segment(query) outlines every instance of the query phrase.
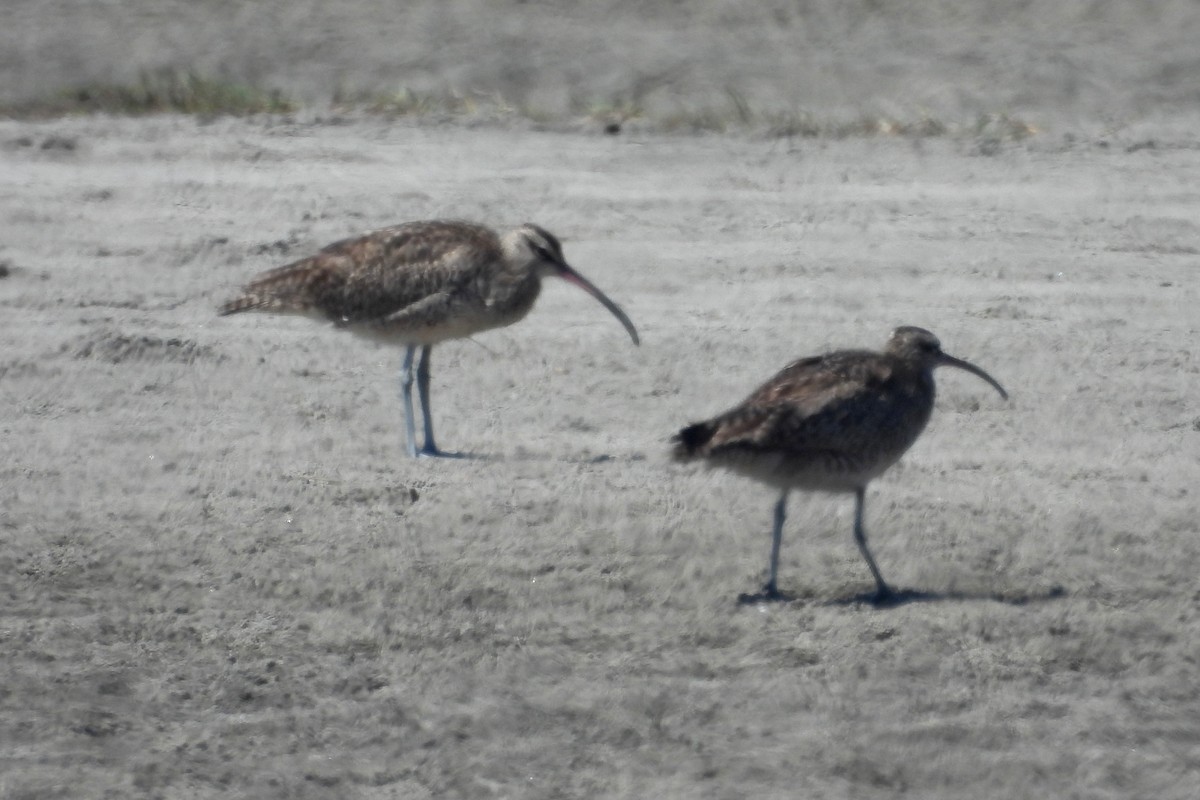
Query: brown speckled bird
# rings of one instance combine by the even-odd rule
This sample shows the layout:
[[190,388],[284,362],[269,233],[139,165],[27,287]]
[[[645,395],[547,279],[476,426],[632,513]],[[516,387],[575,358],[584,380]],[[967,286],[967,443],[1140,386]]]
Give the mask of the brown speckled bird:
[[765,383],[739,405],[715,418],[683,428],[673,439],[675,459],[682,461],[697,459],[743,474],[783,491],[776,504],[768,580],[761,595],[741,597],[744,601],[786,599],[777,588],[778,561],[788,493],[793,489],[854,493],[856,499],[854,536],[876,582],[875,603],[885,603],[896,596],[884,580],[868,548],[863,523],[865,486],[899,460],[922,432],[930,418],[936,394],[932,371],[939,366],[957,367],[981,377],[1007,399],[1006,390],[981,368],[943,353],[938,339],[926,329],[907,326],[895,329],[882,352],[847,350],[795,361]]
[[[333,243],[309,258],[263,273],[246,286],[242,294],[221,306],[219,314],[226,315],[252,310],[313,316],[370,339],[407,347],[400,376],[409,456],[448,456],[435,443],[429,402],[430,352],[435,343],[513,324],[529,313],[539,293],[542,277],[556,275],[585,290],[603,304],[625,327],[636,346],[640,341],[635,327],[620,308],[566,263],[559,240],[538,225],[526,224],[501,235],[484,226],[464,221],[437,220],[406,223]],[[423,412],[424,442],[419,452],[416,445],[412,389],[416,348],[422,348],[415,375]]]

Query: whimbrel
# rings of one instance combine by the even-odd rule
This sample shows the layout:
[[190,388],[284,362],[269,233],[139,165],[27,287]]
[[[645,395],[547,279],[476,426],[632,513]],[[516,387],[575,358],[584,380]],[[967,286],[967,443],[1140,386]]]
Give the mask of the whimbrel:
[[897,462],[922,432],[931,416],[935,395],[933,368],[950,365],[971,372],[989,383],[1007,400],[1005,389],[982,369],[942,352],[939,340],[928,330],[907,326],[895,329],[882,352],[846,350],[798,360],[768,380],[739,405],[712,419],[683,428],[674,438],[674,457],[681,462],[698,458],[782,490],[775,507],[768,580],[761,595],[742,599],[784,599],[777,586],[778,561],[788,493],[793,489],[855,493],[854,538],[876,582],[875,603],[884,603],[896,596],[882,576],[868,548],[863,523],[864,497],[867,484]]
[[[259,275],[245,287],[242,294],[221,306],[221,316],[250,310],[307,315],[333,322],[334,326],[382,342],[407,346],[400,375],[409,456],[453,456],[436,448],[429,401],[431,348],[435,343],[517,323],[532,309],[544,276],[557,275],[592,295],[622,323],[636,345],[640,341],[634,325],[620,308],[565,261],[559,239],[540,227],[529,223],[501,235],[484,226],[464,221],[437,220],[406,223],[330,244],[315,255]],[[416,349],[422,350],[414,372],[423,413],[424,443],[417,451],[412,391]]]

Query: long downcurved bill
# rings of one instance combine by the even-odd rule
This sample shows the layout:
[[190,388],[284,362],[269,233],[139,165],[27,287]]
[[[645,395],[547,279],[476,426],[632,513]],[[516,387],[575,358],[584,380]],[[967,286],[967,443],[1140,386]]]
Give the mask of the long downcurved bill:
[[1001,385],[985,371],[966,361],[952,357],[943,353],[940,357],[939,364],[945,366],[953,366],[974,374],[989,383],[992,387],[996,389],[1003,399],[1008,399],[1007,393]]
[[596,299],[618,319],[630,335],[635,345],[640,345],[640,340],[636,329],[631,321],[618,305],[613,302],[602,292],[572,268],[564,263],[557,266],[560,277],[584,290]]

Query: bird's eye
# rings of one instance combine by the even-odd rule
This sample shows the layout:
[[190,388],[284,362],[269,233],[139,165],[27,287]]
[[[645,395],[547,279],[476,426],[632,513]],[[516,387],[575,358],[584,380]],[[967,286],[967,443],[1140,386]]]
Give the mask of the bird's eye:
[[549,262],[554,263],[556,260],[546,248],[537,244],[532,244],[532,248],[537,256],[542,259]]

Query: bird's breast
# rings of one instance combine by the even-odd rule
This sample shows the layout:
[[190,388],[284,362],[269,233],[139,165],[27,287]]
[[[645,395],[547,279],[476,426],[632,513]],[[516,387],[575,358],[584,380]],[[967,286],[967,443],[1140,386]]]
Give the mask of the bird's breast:
[[534,275],[513,275],[502,273],[497,275],[481,277],[477,283],[473,294],[481,299],[489,315],[508,320],[505,324],[510,324],[519,320],[529,313],[540,293],[540,280]]

